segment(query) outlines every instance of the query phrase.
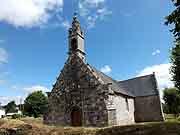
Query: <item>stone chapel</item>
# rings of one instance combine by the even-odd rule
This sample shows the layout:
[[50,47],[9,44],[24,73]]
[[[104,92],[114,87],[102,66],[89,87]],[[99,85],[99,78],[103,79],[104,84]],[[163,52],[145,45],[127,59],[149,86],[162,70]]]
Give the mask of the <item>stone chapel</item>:
[[48,109],[44,115],[44,123],[51,125],[72,126],[102,127],[108,126],[132,124],[136,122],[142,122],[163,121],[164,119],[160,99],[157,81],[154,73],[149,75],[138,77],[123,81],[119,81],[115,80],[98,70],[94,67],[86,63],[86,57],[84,43],[84,34],[80,26],[80,23],[75,15],[73,18],[72,26],[69,30],[69,34],[68,38],[69,42],[69,49],[68,58],[56,82],[53,86],[52,91],[48,93]]

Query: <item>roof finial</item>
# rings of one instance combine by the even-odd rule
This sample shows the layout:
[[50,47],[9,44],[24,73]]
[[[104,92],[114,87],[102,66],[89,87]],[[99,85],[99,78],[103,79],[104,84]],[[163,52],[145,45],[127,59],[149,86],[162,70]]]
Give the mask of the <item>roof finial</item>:
[[76,23],[80,24],[78,18],[77,19],[78,13],[76,12],[74,12],[73,20],[72,24],[73,22],[73,24]]
[[76,17],[77,17],[78,14],[76,10],[74,13],[75,18]]
[[73,18],[76,19],[77,19],[78,14],[75,10]]

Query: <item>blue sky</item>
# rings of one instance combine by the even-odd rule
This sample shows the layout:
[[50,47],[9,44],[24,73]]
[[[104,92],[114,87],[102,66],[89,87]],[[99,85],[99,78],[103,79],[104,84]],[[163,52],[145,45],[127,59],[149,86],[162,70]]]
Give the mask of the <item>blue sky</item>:
[[24,1],[18,0],[2,0],[0,7],[0,102],[4,104],[13,99],[17,101],[34,90],[39,89],[46,91],[51,90],[52,86],[61,70],[68,56],[67,31],[71,24],[72,17],[74,12],[77,11],[81,25],[85,33],[85,44],[88,62],[107,74],[118,80],[122,80],[155,72],[156,73],[160,88],[171,87],[170,75],[168,71],[170,66],[169,61],[169,52],[173,42],[173,38],[168,27],[164,25],[164,18],[173,10],[173,6],[170,0],[119,0],[115,1],[111,0],[47,0],[28,0]]

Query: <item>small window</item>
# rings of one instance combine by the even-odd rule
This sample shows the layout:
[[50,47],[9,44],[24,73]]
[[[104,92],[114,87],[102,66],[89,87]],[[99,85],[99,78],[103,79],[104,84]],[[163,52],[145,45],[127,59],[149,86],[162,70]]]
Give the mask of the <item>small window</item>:
[[125,99],[126,103],[126,108],[129,112],[129,109],[128,98]]
[[73,38],[75,39],[72,39],[71,43],[71,47],[72,51],[74,51],[78,48],[77,43],[77,39]]

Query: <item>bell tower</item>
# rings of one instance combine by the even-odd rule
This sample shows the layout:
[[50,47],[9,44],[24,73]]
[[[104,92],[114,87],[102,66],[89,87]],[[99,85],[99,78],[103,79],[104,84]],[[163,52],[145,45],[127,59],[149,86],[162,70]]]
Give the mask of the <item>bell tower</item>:
[[69,29],[69,55],[74,54],[80,55],[78,56],[81,58],[83,59],[81,60],[85,60],[85,56],[84,41],[84,35],[81,29],[80,23],[79,20],[78,20],[76,15],[74,15],[72,23],[72,28]]

